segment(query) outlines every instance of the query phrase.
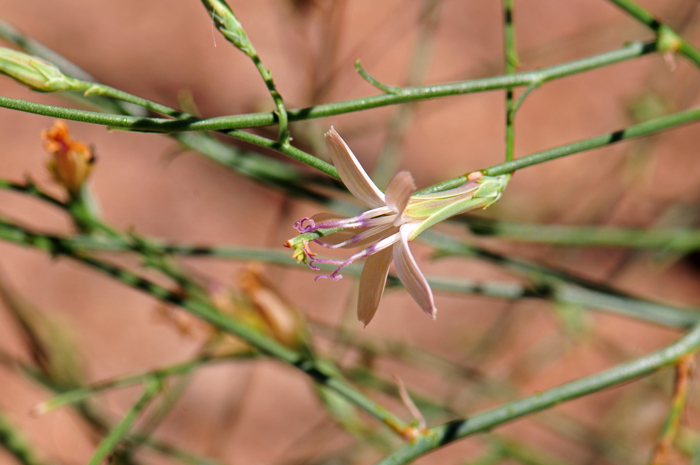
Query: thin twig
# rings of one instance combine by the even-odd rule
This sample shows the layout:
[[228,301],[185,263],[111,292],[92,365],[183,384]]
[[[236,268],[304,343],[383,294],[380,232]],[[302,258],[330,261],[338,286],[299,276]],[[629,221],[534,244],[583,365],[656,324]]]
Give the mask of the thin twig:
[[691,377],[691,370],[694,362],[692,353],[680,358],[676,366],[676,372],[672,402],[666,422],[662,430],[659,441],[656,446],[651,458],[650,465],[661,465],[665,464],[669,452],[675,440],[685,408],[688,397]]
[[152,379],[146,383],[144,392],[137,402],[132,406],[122,419],[99,444],[93,456],[89,462],[89,465],[100,465],[105,458],[112,453],[122,440],[126,437],[140,413],[144,410],[158,393],[161,387],[160,381]]
[[453,421],[430,429],[429,433],[419,438],[411,444],[403,446],[387,457],[378,462],[378,465],[402,465],[457,440],[495,427],[533,413],[553,407],[567,401],[573,400],[650,374],[660,369],[676,363],[685,356],[698,350],[700,343],[700,324],[676,342],[665,348],[630,362],[619,365],[613,368],[516,401],[509,402],[494,409],[478,414],[472,415],[467,419]]

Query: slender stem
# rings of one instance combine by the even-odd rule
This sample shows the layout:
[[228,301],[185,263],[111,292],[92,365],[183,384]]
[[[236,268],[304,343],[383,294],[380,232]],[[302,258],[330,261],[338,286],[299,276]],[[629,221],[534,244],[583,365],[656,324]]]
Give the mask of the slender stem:
[[[438,276],[427,276],[429,284],[435,291],[476,294],[509,299],[528,297],[551,299],[559,302],[579,305],[589,308],[598,308],[668,326],[685,328],[694,324],[698,319],[692,312],[623,295],[612,289],[607,289],[598,284],[577,278],[556,270],[487,252],[460,242],[454,238],[429,231],[422,236],[424,241],[436,247],[443,254],[473,255],[496,263],[520,274],[526,274],[531,281],[529,285],[496,281],[482,282]],[[45,240],[57,240],[73,251],[130,251],[160,255],[198,256],[242,260],[254,260],[284,266],[303,266],[289,259],[287,252],[265,248],[209,246],[165,243],[140,238],[137,243],[125,237],[112,235],[108,237],[80,236],[61,238],[53,236]],[[0,220],[0,240],[21,241],[24,233],[16,226]],[[360,276],[362,270],[360,266],[352,265],[344,269],[345,275]],[[387,282],[388,287],[399,286],[401,282],[391,274]],[[333,269],[332,265],[319,265],[324,269]],[[37,235],[37,241],[43,241],[44,236]],[[97,228],[108,228],[100,223]]]
[[491,435],[484,441],[489,444],[500,452],[504,458],[510,458],[518,463],[530,465],[572,465],[572,462],[563,461],[550,455],[546,452],[530,446],[526,443],[510,439],[505,439]]
[[0,448],[4,448],[8,452],[24,465],[45,465],[36,452],[33,447],[24,436],[9,420],[4,413],[0,412]]
[[234,360],[242,357],[238,356],[216,357],[212,357],[204,356],[185,362],[154,370],[138,373],[130,374],[99,382],[61,393],[37,405],[34,409],[35,412],[41,414],[63,407],[67,405],[77,403],[104,391],[117,388],[121,388],[142,383],[155,379],[163,381],[168,378],[177,375],[183,375],[189,373],[193,370],[205,365]]
[[262,147],[277,151],[293,159],[308,165],[336,179],[341,180],[335,167],[321,159],[297,148],[288,143],[284,144],[247,132],[239,130],[226,131],[227,135],[246,142]]
[[[208,458],[196,456],[189,452],[151,438],[145,438],[137,434],[128,436],[142,442],[144,442],[148,447],[165,455],[170,456],[188,465],[221,465],[220,463]],[[93,405],[84,402],[80,402],[73,406],[76,412],[100,435],[106,434],[109,430],[109,422],[103,413],[95,409]],[[22,375],[28,380],[55,393],[59,393],[63,392],[64,387],[58,385],[53,381],[37,373],[29,366],[13,360],[11,364],[11,369]],[[116,459],[132,465],[138,465],[133,456],[123,455],[120,452]],[[3,357],[4,353],[0,352],[0,363],[4,363]]]
[[147,447],[162,454],[163,455],[176,460],[186,465],[224,465],[224,462],[209,457],[197,455],[173,445],[156,440],[149,437],[144,437],[138,434],[130,436],[134,440],[145,443]]
[[[240,246],[220,246],[168,243],[149,239],[130,237],[119,234],[110,227],[94,219],[90,224],[93,228],[108,232],[108,236],[81,235],[60,238],[74,250],[119,252],[130,251],[142,254],[173,255],[241,260],[255,260],[282,266],[299,267],[306,270],[311,270],[306,266],[289,259],[289,253],[278,249]],[[426,277],[432,288],[437,291],[486,295],[494,297],[513,299],[524,297],[538,297],[547,293],[515,283],[493,281],[479,282],[463,279],[435,276]],[[22,192],[33,196],[73,213],[67,204],[45,193],[32,183],[20,184],[0,179],[0,189]],[[8,223],[0,221],[0,239],[12,237],[17,231]],[[350,265],[344,269],[344,274],[359,277],[363,268],[358,265]],[[394,287],[402,284],[395,275],[390,275],[387,282],[387,287]],[[318,264],[321,269],[334,270],[334,265]]]
[[99,444],[93,456],[89,462],[89,465],[100,465],[103,460],[112,453],[122,440],[126,437],[140,413],[147,407],[160,390],[161,385],[160,381],[151,379],[147,382],[143,394],[140,398],[131,408],[122,419]]
[[508,240],[566,246],[623,247],[627,248],[660,249],[677,252],[688,252],[700,249],[700,230],[682,228],[666,229],[653,229],[583,226],[559,225],[549,225],[486,220],[481,218],[470,219],[466,223],[471,232],[478,235],[493,236]]
[[690,382],[693,359],[692,355],[688,354],[680,359],[677,364],[673,395],[671,407],[659,441],[652,456],[651,465],[663,465],[677,435],[681,419],[684,413],[689,393]]
[[[510,75],[514,74],[519,62],[515,42],[515,28],[513,22],[513,12],[514,0],[503,0],[504,18],[504,38],[505,60],[505,71],[506,75]],[[506,143],[505,158],[506,162],[514,159],[514,136],[514,120],[516,108],[514,101],[514,91],[512,87],[506,88]]]
[[533,287],[544,295],[561,302],[581,305],[591,308],[598,308],[677,328],[688,328],[696,324],[699,318],[698,313],[692,309],[683,309],[630,296],[606,285],[573,275],[565,271],[498,254],[466,243],[448,235],[429,230],[420,237],[422,241],[436,248],[438,257],[457,255],[478,258],[497,265],[507,270],[527,277]]
[[42,191],[31,179],[27,179],[25,183],[17,183],[3,179],[0,179],[0,189],[18,192],[39,199],[59,208],[66,209],[67,205],[60,200]]
[[[407,103],[396,108],[392,115],[388,125],[386,140],[378,156],[372,177],[378,187],[384,189],[398,169],[400,160],[400,154],[406,132],[410,126],[416,107],[414,103]],[[422,85],[428,72],[435,37],[438,29],[442,0],[423,0],[421,7],[419,28],[417,32],[414,47],[407,72],[406,85],[411,86]],[[398,88],[399,93],[402,88]]]
[[635,19],[649,28],[656,34],[659,45],[665,45],[670,48],[664,51],[675,52],[679,52],[692,61],[696,66],[700,66],[700,51],[665,24],[661,22],[649,12],[632,0],[608,0],[623,10]]
[[378,465],[403,465],[419,457],[459,439],[484,431],[488,431],[498,426],[530,414],[535,413],[578,398],[648,375],[660,369],[676,363],[684,357],[697,351],[700,346],[700,324],[676,342],[665,348],[630,362],[619,365],[613,368],[516,401],[509,402],[497,408],[473,415],[466,419],[453,421],[430,429],[428,433],[411,444],[401,447],[389,456],[378,462]]
[[139,97],[103,84],[92,82],[83,82],[78,85],[78,90],[84,92],[84,96],[88,97],[92,95],[97,95],[134,104],[151,111],[167,116],[180,119],[189,119],[196,120],[197,118],[186,113],[144,98]]
[[622,141],[649,135],[674,127],[700,120],[700,106],[692,109],[657,118],[606,134],[561,146],[487,168],[481,171],[485,174],[493,176],[512,172],[518,169],[542,163],[562,157],[611,145]]
[[[445,253],[458,254],[468,253],[496,263],[520,274],[526,274],[530,280],[529,286],[517,283],[493,281],[479,282],[466,279],[437,276],[425,276],[434,291],[482,295],[507,299],[529,298],[552,299],[558,302],[605,310],[672,327],[685,328],[693,325],[699,318],[693,312],[639,299],[621,294],[612,289],[607,289],[597,284],[566,275],[561,272],[472,248],[463,249],[461,244],[454,239],[446,236],[431,240],[431,234],[423,236],[427,242]],[[141,247],[147,247],[151,252],[166,254],[261,261],[278,265],[308,268],[289,259],[288,253],[280,250],[248,247],[213,247],[160,243],[152,241],[142,241]],[[135,251],[135,246],[124,239],[82,236],[59,239],[74,250]],[[16,227],[0,221],[0,239],[14,241],[17,234]],[[344,274],[359,277],[363,268],[352,265],[344,269]],[[400,281],[393,275],[389,275],[387,287],[400,286]],[[333,269],[332,265],[318,264],[324,269]],[[574,284],[567,282],[573,280]]]
[[387,93],[394,94],[398,94],[404,90],[399,86],[387,85],[382,83],[373,77],[366,71],[362,65],[360,60],[358,58],[355,62],[355,66],[356,70],[361,77],[371,85],[381,91]]
[[288,116],[287,111],[283,99],[274,82],[271,71],[264,66],[256,50],[239,21],[228,4],[223,0],[203,0],[203,4],[210,14],[217,27],[224,37],[253,61],[260,75],[265,83],[277,109],[276,112],[277,121],[279,125],[279,134],[278,143],[283,146],[289,145]]
[[126,270],[106,262],[93,258],[67,241],[55,236],[38,234],[21,227],[0,221],[0,238],[18,244],[37,248],[56,256],[63,255],[77,260],[110,276],[135,289],[143,291],[160,300],[177,306],[225,331],[238,336],[262,352],[297,367],[317,382],[338,393],[398,433],[402,435],[408,426],[386,409],[365,396],[338,377],[330,370],[307,354],[297,352],[268,337],[247,325],[220,312],[215,308],[202,300],[170,291],[164,287]]
[[55,65],[65,74],[73,78],[85,81],[95,81],[96,79],[91,75],[55,51],[31,37],[24,34],[13,26],[0,18],[0,37],[17,45],[31,54],[47,60]]
[[[678,126],[695,122],[700,120],[700,106],[692,109],[657,118],[613,132],[556,147],[480,170],[483,174],[493,176],[509,173],[520,169],[578,153],[608,146],[622,141],[650,135]],[[467,181],[467,174],[439,183],[417,193],[431,193],[459,186]]]
[[[396,94],[382,94],[306,108],[288,110],[289,121],[300,121],[337,115],[408,102],[515,87],[528,86],[535,82],[545,82],[636,58],[657,51],[654,43],[633,42],[619,49],[542,69],[512,74],[437,85],[412,87],[403,88],[401,92]],[[190,121],[117,115],[58,107],[5,97],[0,97],[0,107],[82,122],[105,125],[117,129],[151,132],[215,131],[246,128],[271,125],[276,123],[277,118],[274,113],[256,113],[218,117]]]
[[[317,180],[302,172],[295,166],[252,152],[245,152],[205,134],[184,132],[172,134],[183,146],[192,149],[209,158],[244,175],[255,179],[274,183],[279,187],[288,187],[290,183],[305,181],[313,182]],[[0,37],[17,45],[29,53],[45,59],[55,64],[67,75],[97,85],[95,78],[45,45],[23,34],[0,19]],[[86,97],[80,94],[69,93],[71,98],[80,97],[88,103],[105,112],[117,111],[121,114],[130,115],[132,109],[127,108],[114,99],[120,99],[166,115],[190,119],[192,116],[171,108],[100,84],[104,96],[100,97],[92,94]]]

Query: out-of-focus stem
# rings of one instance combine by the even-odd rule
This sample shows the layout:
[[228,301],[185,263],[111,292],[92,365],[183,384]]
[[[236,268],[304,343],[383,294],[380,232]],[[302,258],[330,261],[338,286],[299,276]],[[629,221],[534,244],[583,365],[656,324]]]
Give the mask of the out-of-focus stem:
[[[414,49],[409,66],[406,82],[408,86],[417,86],[423,82],[429,68],[429,63],[432,53],[434,40],[439,24],[439,15],[441,10],[442,0],[424,0],[420,14],[420,24],[415,41]],[[415,105],[408,103],[397,108],[389,121],[387,138],[380,153],[372,176],[375,182],[380,188],[384,189],[397,170],[399,163],[399,156],[406,131],[410,125],[415,109]]]
[[688,397],[689,391],[691,370],[693,362],[693,355],[689,354],[680,359],[676,366],[676,372],[672,402],[666,422],[662,430],[659,441],[656,446],[650,462],[651,465],[663,465],[677,435],[681,419],[683,415]]
[[[563,145],[480,170],[485,175],[494,176],[512,172],[516,170],[535,165],[578,153],[612,145],[619,142],[653,134],[672,128],[700,120],[700,108],[696,107],[688,110],[657,118],[606,134]],[[440,183],[417,192],[419,194],[436,192],[459,186],[467,182],[467,174]]]
[[398,434],[403,435],[409,426],[389,411],[372,400],[365,396],[307,354],[302,354],[282,345],[249,326],[222,313],[206,302],[198,298],[177,293],[124,269],[93,257],[59,237],[34,233],[27,229],[0,221],[0,239],[42,250],[54,256],[66,256],[77,260],[116,279],[124,284],[148,294],[157,299],[177,306],[225,331],[241,338],[260,351],[266,354],[296,367],[308,375],[318,383],[336,392],[386,425]]
[[[333,103],[324,104],[306,108],[287,110],[289,121],[298,121],[325,117],[415,101],[508,88],[525,86],[557,79],[636,58],[656,51],[656,43],[633,42],[619,49],[537,70],[437,85],[402,88],[399,93],[388,93]],[[3,97],[0,100],[0,107],[82,122],[105,125],[117,129],[151,132],[216,131],[274,125],[278,121],[274,113],[253,113],[184,121],[171,119],[139,117],[109,114],[71,109]]]
[[478,414],[472,415],[467,419],[453,421],[430,429],[429,433],[409,444],[399,448],[395,452],[378,462],[378,465],[401,465],[406,464],[419,457],[459,439],[487,430],[522,417],[598,391],[648,375],[660,369],[676,363],[684,357],[697,351],[700,344],[700,324],[676,342],[660,350],[630,362],[619,365],[613,368],[522,399],[510,402],[491,410]]
[[0,448],[4,448],[8,452],[24,465],[46,465],[39,457],[33,447],[16,427],[12,425],[6,415],[0,412]]
[[103,460],[111,453],[128,434],[131,428],[139,415],[149,404],[160,390],[161,384],[159,380],[150,379],[146,384],[144,392],[137,402],[132,406],[122,419],[99,444],[93,456],[89,462],[89,465],[100,465]]

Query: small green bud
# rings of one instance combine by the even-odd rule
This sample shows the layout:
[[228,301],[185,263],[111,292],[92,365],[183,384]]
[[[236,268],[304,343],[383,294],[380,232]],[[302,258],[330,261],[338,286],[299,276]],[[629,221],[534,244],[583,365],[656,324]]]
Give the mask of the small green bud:
[[37,91],[44,92],[49,92],[64,91],[73,89],[77,81],[63,74],[60,69],[51,63],[40,58],[7,48],[0,47],[0,73],[5,74],[19,82]]
[[501,196],[511,178],[511,174],[504,174],[506,175],[492,176],[483,176],[478,181],[480,185],[474,195],[474,199],[485,199],[489,202],[482,208],[486,208],[497,201]]
[[233,44],[237,48],[247,55],[252,58],[256,53],[241,24],[227,3],[223,0],[201,0],[209,12],[217,27],[227,40]]
[[678,34],[668,27],[664,25],[661,25],[657,33],[656,48],[661,52],[668,52],[675,53],[680,49],[681,45],[681,39]]

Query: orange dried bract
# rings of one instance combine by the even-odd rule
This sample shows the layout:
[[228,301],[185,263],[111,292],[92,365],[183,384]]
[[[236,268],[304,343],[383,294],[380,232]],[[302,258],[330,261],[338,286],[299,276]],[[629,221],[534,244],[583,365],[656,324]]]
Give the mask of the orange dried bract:
[[89,175],[95,160],[92,149],[84,143],[72,139],[67,124],[60,119],[49,129],[42,132],[41,137],[45,140],[44,147],[52,156],[47,165],[57,183],[63,186],[72,194],[77,193]]

